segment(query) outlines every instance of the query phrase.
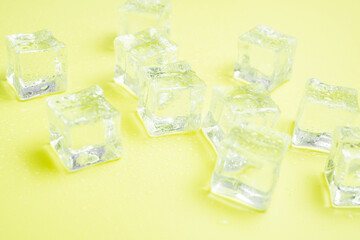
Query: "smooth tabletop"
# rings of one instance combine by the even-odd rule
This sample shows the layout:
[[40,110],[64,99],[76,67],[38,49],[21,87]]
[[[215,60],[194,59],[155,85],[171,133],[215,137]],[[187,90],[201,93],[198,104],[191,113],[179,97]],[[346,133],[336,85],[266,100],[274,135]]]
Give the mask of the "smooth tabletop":
[[[284,159],[280,172],[280,176],[269,210],[264,213],[225,204],[209,195],[209,184],[217,154],[199,131],[150,139],[136,113],[136,99],[112,81],[115,62],[113,43],[117,28],[117,8],[124,1],[106,0],[102,1],[38,0],[1,0],[0,5],[0,239],[130,239],[348,239],[358,238],[358,227],[360,223],[360,211],[355,209],[335,209],[330,206],[328,190],[323,175],[327,153],[291,148]],[[205,114],[210,100],[211,86],[239,84],[232,79],[233,64],[237,53],[237,37],[260,23],[286,34],[296,37],[298,41],[292,79],[270,93],[283,112],[276,128],[291,135],[298,105],[307,79],[313,76],[326,83],[351,87],[360,90],[359,76],[360,30],[360,2],[355,0],[334,1],[318,0],[291,1],[283,0],[264,1],[242,0],[173,0],[172,29],[172,38],[179,46],[181,59],[187,60],[199,76],[206,82],[208,89],[206,96]],[[74,173],[67,172],[49,145],[49,127],[46,111],[46,97],[20,102],[5,79],[7,59],[5,44],[5,35],[32,32],[49,28],[56,37],[67,45],[69,76],[69,93],[97,84],[104,89],[105,96],[122,114],[122,129],[125,155],[119,160],[90,167]]]

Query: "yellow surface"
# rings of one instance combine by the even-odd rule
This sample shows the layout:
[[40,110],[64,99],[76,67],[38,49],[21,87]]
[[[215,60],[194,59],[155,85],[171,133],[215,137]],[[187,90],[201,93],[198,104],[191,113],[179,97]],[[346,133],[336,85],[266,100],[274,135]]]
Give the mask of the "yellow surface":
[[[29,1],[1,0],[0,7],[0,239],[180,239],[334,239],[359,238],[360,212],[356,210],[336,209],[330,207],[328,194],[322,174],[327,154],[307,150],[291,149],[283,163],[279,180],[270,209],[264,213],[234,208],[209,197],[209,182],[216,155],[199,132],[155,138],[149,138],[135,113],[136,100],[118,86],[113,83],[114,57],[113,43],[117,27],[116,9],[123,1],[33,0]],[[182,59],[188,60],[200,77],[204,79],[210,88],[216,85],[235,85],[231,79],[233,63],[236,53],[238,35],[259,24],[264,24],[297,38],[298,43],[292,80],[277,88],[271,95],[283,111],[277,128],[291,134],[297,107],[306,81],[310,77],[316,77],[327,83],[359,88],[360,18],[360,3],[356,0],[333,1],[329,0],[281,1],[173,0],[172,38],[180,47]],[[48,126],[44,97],[20,103],[5,80],[6,57],[4,38],[7,34],[37,31],[48,27],[56,37],[67,44],[69,65],[69,92],[97,84],[101,86],[110,102],[122,112],[122,122],[125,152],[121,160],[99,165],[74,173],[67,172],[49,147]],[[210,96],[209,90],[207,96],[207,104]]]

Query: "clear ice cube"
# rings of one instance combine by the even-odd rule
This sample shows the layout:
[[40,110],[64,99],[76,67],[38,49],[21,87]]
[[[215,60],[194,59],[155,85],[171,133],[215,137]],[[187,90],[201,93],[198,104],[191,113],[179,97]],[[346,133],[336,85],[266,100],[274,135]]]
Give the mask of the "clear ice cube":
[[94,86],[75,93],[50,97],[47,99],[50,130],[50,143],[68,169],[74,171],[90,165],[117,159],[121,156],[122,152],[121,132],[120,123],[120,113],[112,106],[108,102],[104,97],[102,89],[98,86]]
[[332,131],[338,126],[345,126],[353,123],[359,111],[358,100],[358,92],[354,89],[344,87],[329,85],[323,83],[316,79],[309,79],[306,85],[304,94],[299,107],[296,119],[292,141],[295,146],[311,148],[328,151],[331,145]]
[[6,77],[8,81],[14,88],[20,100],[24,100],[36,97],[41,95],[58,92],[65,91],[67,87],[67,77],[66,58],[65,45],[54,38],[52,34],[48,29],[30,34],[17,34],[7,36],[6,41],[7,50],[9,58]]
[[207,138],[208,138],[215,148],[216,150],[223,139],[228,133],[230,129],[244,122],[250,122],[257,125],[270,127],[274,126],[277,121],[280,114],[280,110],[276,104],[271,98],[262,85],[258,84],[250,84],[237,87],[214,87],[212,91],[212,96],[209,111],[202,126],[202,130]]
[[155,136],[184,131],[190,131],[200,129],[202,108],[206,86],[204,82],[192,71],[190,65],[185,62],[177,62],[161,66],[153,66],[143,69],[141,91],[137,108],[138,113],[144,124],[148,132],[151,136]]
[[234,77],[238,79],[253,83],[261,83],[269,92],[282,83],[290,79],[297,41],[296,39],[290,36],[282,34],[266,26],[257,26],[239,37],[238,42],[238,56],[234,66]]
[[170,2],[166,0],[129,0],[119,7],[118,12],[118,35],[133,34],[151,28],[155,28],[165,36],[169,37],[171,28],[171,11],[172,7]]
[[325,174],[328,184],[332,203],[334,206],[345,207],[360,207],[360,127],[338,127],[334,132],[332,144],[327,165],[325,170]]
[[215,194],[234,201],[240,203],[253,207],[260,210],[266,210],[269,206],[272,194],[278,178],[279,167],[290,144],[290,136],[284,133],[270,130],[267,128],[259,128],[257,125],[243,124],[239,126],[232,128],[220,145],[217,162],[213,174],[211,181],[211,191]]
[[160,35],[156,29],[149,29],[138,33],[120,36],[115,39],[115,46],[116,64],[115,68],[114,81],[123,86],[131,93],[138,97],[138,95],[140,88],[139,74],[144,66],[161,65],[176,61],[178,54],[178,48],[176,44]]

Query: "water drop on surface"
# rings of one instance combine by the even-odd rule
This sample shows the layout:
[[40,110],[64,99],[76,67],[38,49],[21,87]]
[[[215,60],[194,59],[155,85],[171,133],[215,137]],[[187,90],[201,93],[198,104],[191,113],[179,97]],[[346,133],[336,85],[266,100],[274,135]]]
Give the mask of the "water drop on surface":
[[226,219],[222,219],[218,222],[222,225],[226,225],[230,222]]

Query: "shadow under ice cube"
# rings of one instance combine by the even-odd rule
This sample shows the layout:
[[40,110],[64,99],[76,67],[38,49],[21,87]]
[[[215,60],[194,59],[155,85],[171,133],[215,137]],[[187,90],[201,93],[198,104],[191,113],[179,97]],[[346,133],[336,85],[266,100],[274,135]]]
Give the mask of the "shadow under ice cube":
[[329,151],[331,145],[332,131],[338,126],[342,126],[351,125],[359,112],[358,99],[358,92],[354,89],[344,87],[329,85],[321,82],[316,79],[309,79],[305,87],[305,91],[299,107],[296,119],[292,141],[294,146],[302,147],[315,148],[319,150]]
[[335,206],[344,207],[360,207],[360,128],[356,127],[338,127],[334,132],[332,144],[327,165],[325,171],[326,179],[329,187],[332,204]]
[[184,131],[190,131],[200,129],[202,108],[206,87],[205,83],[199,78],[186,62],[177,62],[166,65],[149,67],[143,69],[142,86],[137,109],[138,113],[150,135],[154,136],[167,134]]
[[116,38],[114,43],[115,45],[116,64],[115,68],[114,81],[123,86],[131,93],[137,97],[139,93],[141,84],[139,78],[139,74],[144,66],[163,65],[176,61],[178,54],[178,48],[176,44],[165,38],[160,35],[156,29],[149,29],[135,34],[123,35]]
[[202,126],[202,131],[217,150],[222,140],[228,133],[230,129],[244,122],[248,122],[259,125],[259,127],[271,127],[275,125],[280,114],[279,108],[262,85],[258,84],[250,84],[237,87],[214,87],[212,93],[210,108]]
[[47,100],[50,129],[50,143],[68,169],[74,171],[93,164],[118,159],[122,153],[121,131],[120,124],[120,113],[108,103],[103,94],[102,89],[98,86],[94,86],[75,93],[58,96],[49,97]]
[[297,41],[296,39],[290,36],[282,34],[266,26],[257,26],[239,37],[238,42],[238,56],[234,66],[234,77],[238,79],[253,83],[261,83],[269,92],[282,83],[290,79]]
[[165,36],[169,36],[171,28],[171,8],[172,10],[171,2],[167,0],[127,0],[123,5],[119,7],[118,12],[118,35],[132,34],[151,28],[155,28]]
[[55,39],[49,30],[45,30],[29,34],[17,34],[7,36],[6,43],[9,60],[7,70],[7,79],[15,90],[20,100],[24,100],[36,97],[41,95],[58,92],[65,91],[67,87],[67,75],[66,60],[65,45]]
[[255,208],[261,210],[266,210],[269,206],[272,194],[278,178],[279,167],[290,144],[290,136],[284,133],[273,131],[253,125],[244,124],[232,129],[222,142],[219,150],[217,162],[214,170],[211,182],[211,192],[220,196]]

